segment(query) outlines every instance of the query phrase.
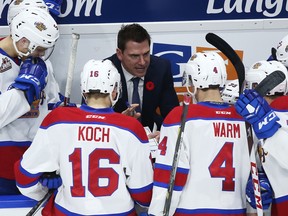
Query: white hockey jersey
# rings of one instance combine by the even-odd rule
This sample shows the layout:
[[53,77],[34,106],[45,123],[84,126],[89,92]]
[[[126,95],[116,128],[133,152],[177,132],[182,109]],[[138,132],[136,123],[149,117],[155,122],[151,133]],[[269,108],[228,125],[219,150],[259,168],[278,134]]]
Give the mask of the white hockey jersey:
[[52,111],[44,120],[31,145],[24,154],[20,164],[15,166],[17,185],[24,195],[39,200],[44,196],[46,191],[42,188],[38,180],[42,173],[59,170],[63,183],[59,189],[53,205],[46,205],[42,213],[49,212],[58,215],[136,215],[134,208],[134,201],[143,206],[149,207],[152,194],[153,172],[148,138],[141,124],[136,119],[119,113],[115,113],[112,108],[94,109],[83,104],[80,108],[70,107],[60,107]]
[[[246,215],[246,203],[245,190],[247,181],[250,171],[250,166],[246,130],[244,120],[236,113],[235,109],[227,104],[203,102],[190,105],[188,111],[183,140],[180,153],[171,205],[169,215],[182,216],[186,216],[191,215],[196,216],[207,215],[211,216],[226,215],[232,216]],[[156,215],[163,215],[164,206],[167,190],[169,186],[170,172],[174,154],[176,142],[179,130],[182,107],[177,107],[169,113],[165,120],[161,129],[159,148],[157,153],[154,174],[154,179],[153,194],[151,204],[149,208],[149,214]]]
[[262,165],[269,180],[273,189],[274,195],[274,199],[272,204],[271,213],[272,216],[287,216],[288,208],[288,184],[285,183],[288,182],[288,117],[288,96],[281,96],[273,101],[270,105],[275,111],[277,115],[280,119],[281,128],[271,137],[265,140],[264,139],[263,151],[259,152],[262,157]]
[[54,103],[59,101],[59,87],[55,79],[50,61],[46,61],[46,64],[48,72],[48,82],[42,94],[42,100],[35,101],[30,107],[26,99],[23,95],[23,92],[15,89],[9,90],[8,89],[18,75],[20,68],[20,60],[9,57],[8,55],[4,50],[0,49],[0,128],[0,178],[11,180],[15,180],[13,169],[14,163],[21,158],[24,152],[30,145],[43,119],[48,113],[48,103]]

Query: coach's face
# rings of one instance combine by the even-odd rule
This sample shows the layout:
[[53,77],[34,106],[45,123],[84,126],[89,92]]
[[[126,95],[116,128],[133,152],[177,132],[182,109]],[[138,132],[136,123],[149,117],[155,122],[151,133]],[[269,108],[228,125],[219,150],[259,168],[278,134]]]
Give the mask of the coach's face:
[[148,42],[146,39],[146,41],[139,43],[138,43],[134,41],[130,41],[126,43],[126,47],[124,51],[122,51],[119,49],[117,49],[117,55],[123,66],[126,70],[134,76],[141,77],[143,77],[146,73],[148,67],[150,63],[150,47]]

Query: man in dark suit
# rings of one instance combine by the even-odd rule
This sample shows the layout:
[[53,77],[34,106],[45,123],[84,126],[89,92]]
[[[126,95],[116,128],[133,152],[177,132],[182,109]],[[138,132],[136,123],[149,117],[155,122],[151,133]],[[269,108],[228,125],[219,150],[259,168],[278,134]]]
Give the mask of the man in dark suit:
[[[170,62],[165,59],[151,55],[150,54],[150,50],[151,38],[148,32],[139,24],[132,24],[128,25],[123,25],[118,33],[116,53],[108,58],[112,61],[118,70],[121,76],[122,88],[122,94],[114,107],[115,112],[124,112],[129,106],[129,104],[140,104],[136,111],[141,113],[140,119],[143,126],[148,126],[152,131],[154,123],[156,123],[158,131],[159,130],[164,119],[169,112],[175,107],[179,105],[179,103],[174,86]],[[134,97],[135,93],[133,89],[135,85],[133,81],[135,78],[138,79],[137,83],[138,89],[138,100]]]

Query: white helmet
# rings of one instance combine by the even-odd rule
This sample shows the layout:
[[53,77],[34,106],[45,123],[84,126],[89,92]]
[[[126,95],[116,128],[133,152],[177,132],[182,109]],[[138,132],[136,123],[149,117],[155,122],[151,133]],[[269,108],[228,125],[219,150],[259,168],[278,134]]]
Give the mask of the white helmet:
[[[10,32],[12,36],[14,46],[20,57],[29,55],[34,52],[37,47],[49,48],[53,48],[56,42],[59,37],[59,30],[57,24],[51,15],[47,12],[42,9],[35,7],[27,8],[22,11],[13,18],[10,25]],[[28,52],[24,53],[19,51],[15,43],[24,37],[30,41],[28,48]]]
[[262,60],[264,61],[259,61],[253,64],[246,73],[245,76],[245,88],[249,89],[253,89],[268,75],[277,70],[282,71],[285,75],[285,80],[274,88],[269,92],[266,94],[267,96],[276,95],[281,95],[286,94],[288,89],[287,84],[288,86],[287,79],[288,75],[287,68],[281,63],[277,61],[273,60],[274,61],[270,61]]
[[[116,103],[119,97],[121,89],[121,80],[120,75],[117,69],[114,65],[110,60],[98,60],[90,59],[84,66],[83,70],[81,74],[81,90],[82,94],[84,93],[88,93],[92,91],[95,91],[101,93],[106,93],[110,95],[110,99],[112,104],[112,106]],[[116,89],[117,97],[113,100],[112,96],[112,92]]]
[[48,7],[43,0],[13,0],[10,4],[8,9],[7,16],[7,22],[9,26],[10,24],[12,19],[19,13],[25,9],[32,7],[37,7],[44,10],[48,12]]
[[231,104],[235,104],[239,96],[239,83],[238,79],[234,79],[236,80],[227,80],[227,82],[224,89],[221,94],[221,96],[224,102]]
[[196,52],[191,58],[186,65],[183,77],[183,81],[186,86],[189,93],[193,93],[189,89],[189,85],[193,85],[194,87],[202,89],[207,88],[214,86],[219,86],[220,88],[224,87],[227,77],[226,68],[225,63],[222,57],[216,52]]
[[288,35],[286,36],[278,43],[276,51],[276,56],[277,60],[283,64],[287,67],[288,67]]

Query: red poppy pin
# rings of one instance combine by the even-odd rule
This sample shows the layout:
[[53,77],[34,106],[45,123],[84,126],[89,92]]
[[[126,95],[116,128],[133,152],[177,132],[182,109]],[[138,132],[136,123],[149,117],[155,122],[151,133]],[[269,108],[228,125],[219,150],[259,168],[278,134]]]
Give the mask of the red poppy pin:
[[153,90],[155,86],[153,82],[152,81],[148,81],[146,84],[146,89],[150,91],[152,91]]

